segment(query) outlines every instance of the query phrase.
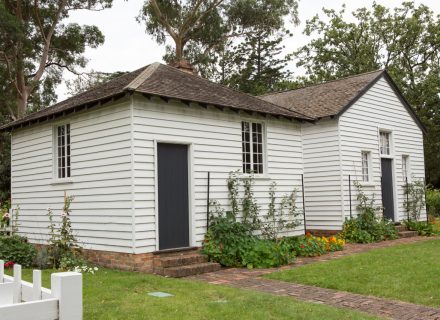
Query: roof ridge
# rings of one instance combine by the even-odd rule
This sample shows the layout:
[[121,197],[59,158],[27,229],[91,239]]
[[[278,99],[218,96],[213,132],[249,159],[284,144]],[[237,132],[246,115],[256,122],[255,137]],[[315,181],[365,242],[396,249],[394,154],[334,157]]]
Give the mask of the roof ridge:
[[277,91],[257,96],[261,98],[264,97],[279,94],[308,88],[312,87],[340,81],[352,78],[360,77],[361,76],[374,73],[378,73],[382,74],[387,70],[385,69],[378,69],[376,70],[362,73],[348,76],[336,79],[326,81],[318,83],[311,84],[296,88]]
[[134,79],[127,85],[124,88],[124,90],[135,90],[145,81],[155,72],[160,65],[160,63],[159,62],[155,62],[145,67],[145,69]]
[[[199,78],[206,82],[220,86],[238,93],[246,95],[254,99],[261,100],[258,96],[254,96],[248,93],[239,90],[234,88],[232,88],[223,84],[211,81],[198,75],[190,73],[180,70],[179,69],[165,64],[162,64],[158,63],[168,68],[172,68],[174,70],[182,73],[186,75],[188,75]],[[296,113],[296,114],[308,119],[313,120],[313,118],[304,114],[276,104],[269,101],[264,101],[278,108],[291,112]]]

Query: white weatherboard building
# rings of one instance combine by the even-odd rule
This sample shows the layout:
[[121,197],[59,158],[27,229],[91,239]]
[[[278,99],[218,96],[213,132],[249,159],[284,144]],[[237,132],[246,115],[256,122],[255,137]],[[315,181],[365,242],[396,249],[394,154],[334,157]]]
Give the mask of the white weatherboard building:
[[[61,211],[64,193],[75,196],[71,216],[73,228],[92,259],[105,265],[152,271],[152,252],[168,249],[201,246],[207,226],[207,198],[216,199],[226,206],[228,195],[226,182],[229,172],[239,170],[245,175],[255,172],[255,195],[262,208],[267,208],[269,185],[277,181],[277,196],[298,190],[298,208],[302,210],[303,197],[301,179],[304,174],[306,226],[308,230],[334,231],[341,229],[344,219],[350,216],[349,179],[360,181],[366,190],[374,192],[379,202],[383,201],[385,215],[397,222],[405,218],[403,187],[405,179],[424,179],[423,127],[384,70],[305,88],[268,95],[259,99],[208,81],[182,70],[156,63],[112,80],[105,84],[0,128],[12,132],[12,206],[20,206],[20,232],[36,243],[44,243],[48,232],[47,207]],[[356,195],[352,185],[352,215],[356,214]],[[290,234],[303,234],[303,224]]]
[[[425,129],[386,71],[376,71],[304,88],[267,95],[263,99],[302,113],[317,120],[313,123],[303,123],[302,128],[302,139],[304,166],[305,194],[305,204],[307,216],[307,228],[319,230],[340,230],[345,219],[356,215],[356,189],[353,184],[358,180],[365,192],[375,196],[376,204],[383,207],[384,216],[396,222],[407,219],[404,190],[407,183],[425,179],[423,136]],[[425,210],[421,215],[426,218]]]

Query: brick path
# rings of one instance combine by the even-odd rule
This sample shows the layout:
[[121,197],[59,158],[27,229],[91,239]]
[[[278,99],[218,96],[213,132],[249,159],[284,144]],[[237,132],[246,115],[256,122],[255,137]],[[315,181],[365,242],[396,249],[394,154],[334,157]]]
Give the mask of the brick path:
[[223,285],[264,292],[284,296],[290,296],[300,300],[317,303],[369,313],[369,314],[386,318],[405,320],[413,319],[424,320],[440,320],[440,309],[410,303],[363,295],[329,289],[262,278],[260,276],[280,270],[284,270],[294,268],[302,265],[336,259],[344,256],[368,251],[374,249],[387,247],[399,244],[405,244],[428,240],[429,238],[423,237],[414,237],[382,242],[373,244],[348,244],[345,250],[328,254],[320,257],[312,258],[301,258],[296,260],[295,264],[279,268],[267,269],[241,269],[233,268],[223,269],[217,272],[203,274],[194,276],[188,278],[191,279],[205,281],[212,284]]

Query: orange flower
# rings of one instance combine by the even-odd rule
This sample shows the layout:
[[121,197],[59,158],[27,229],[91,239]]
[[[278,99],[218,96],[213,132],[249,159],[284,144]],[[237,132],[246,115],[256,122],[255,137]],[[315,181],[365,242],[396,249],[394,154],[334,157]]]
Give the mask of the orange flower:
[[307,238],[310,238],[311,237],[311,233],[309,232],[307,232],[306,235]]

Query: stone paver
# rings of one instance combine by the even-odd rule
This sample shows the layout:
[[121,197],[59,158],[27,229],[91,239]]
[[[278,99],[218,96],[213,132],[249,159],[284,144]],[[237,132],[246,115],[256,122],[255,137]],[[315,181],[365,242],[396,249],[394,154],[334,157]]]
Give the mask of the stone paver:
[[189,278],[207,282],[213,284],[222,285],[264,292],[282,296],[290,296],[296,299],[364,312],[377,316],[393,319],[406,320],[418,319],[419,320],[440,320],[440,309],[410,303],[363,295],[306,285],[261,278],[262,275],[282,270],[294,268],[302,265],[336,259],[340,257],[363,252],[378,248],[382,248],[400,244],[405,244],[428,240],[430,238],[422,237],[414,237],[382,242],[373,244],[347,244],[345,251],[335,252],[319,257],[297,259],[295,263],[291,265],[279,268],[267,269],[243,269],[233,268],[223,269],[217,272],[210,273],[189,277]]

